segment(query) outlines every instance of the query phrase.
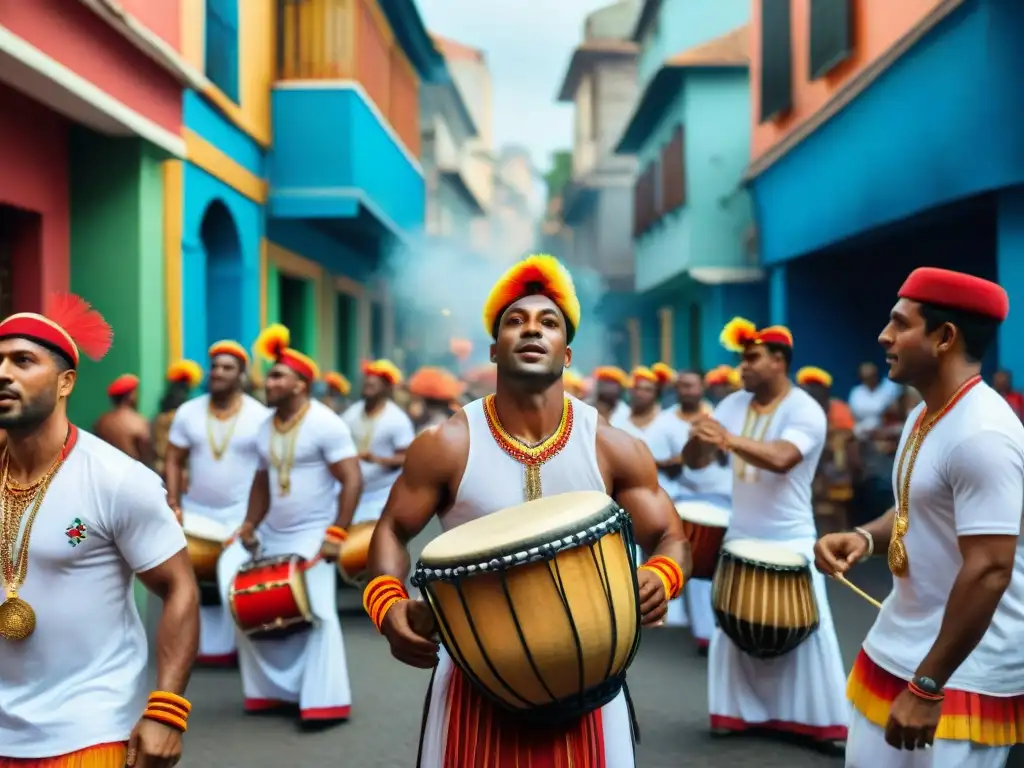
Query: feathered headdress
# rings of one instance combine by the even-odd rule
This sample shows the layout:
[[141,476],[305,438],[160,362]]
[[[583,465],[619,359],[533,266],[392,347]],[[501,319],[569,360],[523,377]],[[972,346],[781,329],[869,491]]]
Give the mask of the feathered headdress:
[[67,293],[57,293],[48,299],[43,313],[20,313],[12,315],[0,323],[0,338],[20,337],[40,343],[62,354],[75,368],[80,363],[80,354],[97,361],[104,357],[112,345],[113,331],[100,313],[93,309],[87,301],[75,295]]
[[555,257],[545,254],[535,254],[513,265],[497,281],[484,304],[483,319],[485,330],[493,338],[497,338],[497,325],[502,315],[510,305],[527,296],[542,295],[552,300],[563,314],[567,327],[567,342],[571,343],[580,322],[581,308],[572,277],[568,271]]
[[310,382],[319,378],[319,368],[312,359],[300,352],[288,346],[290,342],[290,332],[286,327],[280,324],[272,324],[262,331],[255,341],[254,348],[256,353],[268,361],[286,366],[303,378]]
[[167,370],[166,375],[166,381],[173,383],[181,383],[186,384],[191,388],[199,387],[203,380],[203,371],[200,365],[194,361],[190,360],[180,360],[170,365]]
[[115,379],[107,388],[108,397],[115,398],[124,396],[132,392],[138,388],[139,384],[139,378],[133,374],[123,374]]
[[338,393],[343,397],[347,397],[350,393],[351,389],[351,384],[345,376],[337,372],[329,372],[323,376],[323,380],[328,389]]
[[660,383],[657,375],[652,369],[645,366],[638,366],[633,369],[630,375],[630,388],[635,387],[639,381],[647,381],[656,385]]
[[247,368],[250,362],[250,357],[242,345],[237,342],[230,340],[222,340],[216,342],[209,347],[208,354],[211,359],[220,355],[228,355],[234,357],[240,361]]
[[753,322],[736,316],[726,324],[720,335],[720,341],[727,350],[734,352],[743,352],[750,344],[776,344],[793,348],[793,337],[788,328],[780,325],[771,326],[759,330]]
[[436,367],[423,367],[416,371],[410,378],[408,382],[409,393],[413,396],[436,401],[450,401],[455,400],[462,395],[464,388],[463,384],[449,371]]
[[620,368],[613,366],[599,366],[592,372],[592,378],[596,381],[614,382],[625,388],[630,387],[630,378],[628,374]]
[[676,371],[667,364],[663,362],[657,362],[651,366],[651,370],[656,376],[658,384],[662,386],[672,383],[676,377]]
[[833,378],[830,373],[821,368],[810,366],[801,368],[797,373],[795,377],[797,384],[801,386],[814,385],[818,385],[827,388],[831,388],[833,382]]
[[403,380],[402,374],[399,368],[392,362],[386,359],[379,359],[372,361],[364,361],[361,367],[361,371],[364,376],[374,376],[382,378],[391,386],[397,386],[401,384]]
[[741,378],[739,372],[735,369],[727,365],[720,365],[705,374],[704,381],[704,385],[708,387],[726,385],[735,386],[739,386],[741,382]]

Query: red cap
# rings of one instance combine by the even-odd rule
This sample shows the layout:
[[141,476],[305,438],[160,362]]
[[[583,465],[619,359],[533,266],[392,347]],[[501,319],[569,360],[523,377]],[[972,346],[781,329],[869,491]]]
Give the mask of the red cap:
[[108,386],[107,393],[109,397],[120,397],[128,394],[134,391],[139,385],[139,378],[133,374],[123,374],[118,377]]
[[1003,322],[1009,313],[1009,299],[1006,291],[996,283],[971,275],[954,271],[929,267],[923,267],[914,270],[905,281],[899,292],[898,297],[920,302],[973,313],[994,319]]
[[0,325],[0,338],[20,337],[39,342],[59,351],[77,368],[81,353],[94,360],[99,360],[109,351],[114,333],[102,316],[83,299],[71,294],[56,294],[51,296],[43,313],[19,313],[6,318]]

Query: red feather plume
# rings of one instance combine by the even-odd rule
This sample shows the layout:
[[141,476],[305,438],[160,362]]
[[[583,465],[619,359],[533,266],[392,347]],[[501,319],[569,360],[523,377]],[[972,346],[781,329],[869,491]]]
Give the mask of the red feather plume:
[[59,326],[72,338],[80,353],[95,361],[102,359],[111,348],[113,340],[113,330],[100,313],[94,309],[87,301],[78,296],[68,293],[60,293],[49,296],[43,316]]

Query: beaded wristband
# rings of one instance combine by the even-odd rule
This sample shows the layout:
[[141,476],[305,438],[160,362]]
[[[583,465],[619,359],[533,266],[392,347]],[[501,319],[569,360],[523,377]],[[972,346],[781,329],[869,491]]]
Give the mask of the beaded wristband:
[[661,578],[668,600],[676,599],[682,590],[685,579],[682,570],[678,564],[670,558],[658,555],[651,558],[639,568],[652,571]]
[[913,695],[923,700],[937,703],[944,700],[944,694],[931,694],[926,692],[918,686],[911,680],[908,684],[908,688]]
[[387,612],[394,604],[403,600],[410,599],[403,583],[395,577],[385,575],[377,577],[370,581],[363,593],[363,607],[375,625],[376,629],[380,632]]
[[160,710],[156,710],[152,708],[147,708],[143,714],[143,718],[155,721],[176,729],[183,733],[187,732],[187,720],[181,717]]
[[187,729],[187,722],[191,709],[191,703],[183,697],[173,693],[164,691],[155,691],[150,694],[147,706],[143,714],[144,718],[152,720],[174,728],[184,733]]
[[158,703],[172,706],[178,708],[181,712],[183,716],[187,718],[191,710],[192,706],[188,700],[180,695],[165,691],[158,691],[151,692],[148,700],[149,704],[156,704]]
[[342,543],[347,539],[348,535],[347,531],[339,526],[332,525],[327,528],[325,536],[327,540],[337,543]]

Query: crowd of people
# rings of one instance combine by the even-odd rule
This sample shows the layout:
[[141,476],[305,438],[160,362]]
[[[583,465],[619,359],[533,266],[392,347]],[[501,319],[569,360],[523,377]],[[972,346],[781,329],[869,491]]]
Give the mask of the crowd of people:
[[[457,650],[454,625],[410,587],[410,542],[436,517],[446,537],[496,519],[489,532],[510,553],[438,567],[430,577],[457,590],[473,575],[547,562],[555,575],[567,542],[599,541],[627,518],[625,584],[606,583],[607,594],[631,594],[643,631],[688,623],[708,664],[709,726],[719,736],[761,728],[798,735],[856,768],[998,768],[1024,736],[1024,651],[1018,640],[1024,608],[1024,568],[1016,554],[1024,494],[1024,426],[1005,374],[992,388],[980,380],[980,361],[1010,308],[1005,290],[980,278],[926,267],[909,275],[879,338],[890,370],[885,379],[868,363],[846,402],[833,398],[831,374],[817,367],[791,371],[795,341],[789,329],[733,319],[720,338],[739,363],[704,373],[657,363],[628,372],[608,365],[577,377],[570,347],[582,317],[570,274],[551,256],[532,256],[511,267],[484,300],[483,322],[492,339],[489,364],[464,376],[437,367],[407,377],[388,359],[364,363],[358,399],[348,381],[292,347],[287,327],[269,326],[250,351],[231,339],[211,345],[206,368],[187,360],[171,366],[160,416],[151,424],[136,413],[139,379],[127,374],[110,383],[111,408],[87,434],[66,419],[81,356],[102,357],[111,344],[111,329],[84,301],[63,295],[40,314],[18,314],[0,322],[0,512],[0,558],[7,598],[0,606],[0,768],[163,768],[178,763],[191,709],[185,690],[193,664],[237,665],[245,712],[291,711],[308,726],[325,727],[349,720],[353,704],[336,591],[339,578],[362,589],[364,608],[398,662],[432,670],[416,768],[497,768],[512,765],[630,768],[638,725],[622,674],[613,671],[543,708],[522,698],[518,716],[489,687],[516,688]],[[824,585],[875,553],[887,557],[894,585],[847,679]],[[471,612],[499,602],[515,613],[504,582],[479,579],[465,628],[479,644],[504,643],[503,659],[523,645],[520,676],[535,675],[546,690],[521,628],[480,638]],[[147,639],[131,594],[134,577],[162,599],[156,642],[156,690],[146,694]],[[566,533],[570,499],[606,499],[609,518],[577,534]],[[599,645],[595,621],[574,628],[581,659]],[[553,545],[536,543],[546,518],[552,515]],[[565,610],[595,610],[572,602],[562,584]],[[532,519],[538,531],[516,530]]]

